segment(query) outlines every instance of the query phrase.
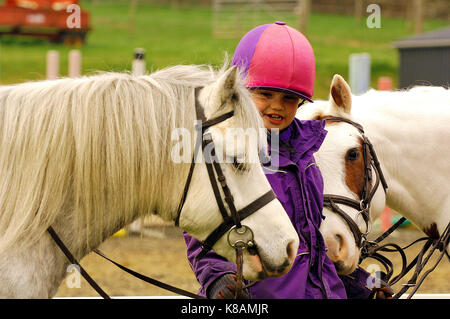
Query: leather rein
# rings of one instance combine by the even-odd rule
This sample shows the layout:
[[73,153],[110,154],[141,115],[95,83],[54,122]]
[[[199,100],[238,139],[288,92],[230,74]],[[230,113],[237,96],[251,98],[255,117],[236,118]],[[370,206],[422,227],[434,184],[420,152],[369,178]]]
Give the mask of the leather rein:
[[[261,196],[240,210],[236,210],[233,197],[228,186],[219,161],[215,153],[215,148],[211,133],[207,132],[208,128],[224,121],[234,115],[234,111],[230,111],[215,118],[207,120],[198,98],[201,87],[196,87],[195,92],[195,108],[197,121],[195,128],[197,135],[194,151],[187,178],[180,203],[179,203],[175,220],[175,224],[178,228],[182,211],[186,200],[195,166],[195,162],[198,152],[201,146],[209,178],[219,210],[224,221],[218,227],[212,231],[202,243],[202,249],[196,257],[197,261],[203,257],[223,235],[227,234],[228,244],[235,249],[237,269],[236,278],[236,287],[235,298],[239,295],[244,288],[243,283],[243,251],[250,248],[256,249],[253,236],[253,232],[248,226],[240,224],[242,220],[251,215],[275,199],[276,195],[271,189]],[[118,267],[136,277],[149,283],[178,294],[197,299],[205,299],[203,297],[143,275],[136,272],[110,259],[96,248],[95,253],[111,262]],[[111,299],[88,274],[71,253],[51,226],[47,231],[71,263],[78,266],[81,274],[98,294],[106,299]],[[220,188],[224,196],[223,200]]]
[[[414,272],[406,284],[404,284],[400,291],[393,296],[394,299],[399,299],[408,289],[413,288],[407,299],[411,299],[429,274],[435,269],[442,259],[445,254],[450,261],[450,256],[447,250],[450,240],[450,222],[444,231],[438,238],[428,237],[424,237],[417,239],[410,244],[402,247],[394,243],[387,243],[380,246],[380,242],[406,221],[406,217],[402,217],[386,231],[373,241],[366,241],[361,251],[360,263],[367,258],[371,258],[376,260],[385,267],[386,272],[379,272],[380,279],[392,286],[404,277],[410,271],[414,268]],[[393,278],[394,268],[392,263],[388,258],[381,254],[381,252],[386,252],[390,253],[395,252],[400,255],[402,262],[401,272]],[[426,242],[413,260],[408,265],[406,255],[404,251],[414,245],[422,241]],[[436,260],[432,266],[420,276],[421,273],[432,256],[436,251],[440,251],[437,256]]]

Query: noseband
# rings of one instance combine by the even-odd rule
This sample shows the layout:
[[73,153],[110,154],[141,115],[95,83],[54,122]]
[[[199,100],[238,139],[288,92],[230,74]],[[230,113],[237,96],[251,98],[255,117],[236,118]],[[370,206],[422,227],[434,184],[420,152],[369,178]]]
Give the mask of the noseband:
[[[340,117],[333,117],[322,118],[326,121],[339,122],[345,122],[355,127],[360,133],[363,140],[362,151],[363,149],[364,171],[364,180],[363,189],[360,201],[350,198],[338,195],[324,194],[324,202],[323,206],[330,209],[344,219],[348,225],[354,237],[356,245],[361,248],[368,234],[371,230],[370,207],[371,201],[381,182],[385,192],[388,187],[381,169],[381,167],[373,147],[371,143],[364,133],[363,127],[359,124],[348,119]],[[366,225],[366,231],[362,232],[356,222],[345,212],[336,205],[339,204],[345,205],[357,210],[359,215],[363,218]],[[374,168],[376,176],[376,180],[374,185],[371,190],[373,177],[372,176],[372,167]]]
[[[220,123],[234,115],[233,110],[210,120],[206,119],[203,108],[200,103],[198,97],[201,87],[195,89],[195,104],[197,121],[201,122],[194,127],[198,132],[193,156],[184,189],[182,198],[179,204],[175,221],[175,225],[179,227],[179,222],[181,214],[187,195],[195,166],[195,160],[201,145],[209,178],[219,210],[224,221],[214,230],[212,231],[202,243],[202,250],[196,257],[197,260],[203,258],[206,254],[220,238],[228,232],[227,240],[230,246],[236,249],[237,252],[250,247],[254,247],[253,234],[252,230],[247,226],[241,224],[242,220],[254,213],[276,198],[276,196],[272,189],[267,192],[243,208],[238,211],[235,206],[233,197],[229,188],[218,159],[215,153],[215,148],[211,133],[206,130],[216,124]],[[219,184],[225,197],[223,201],[218,185]],[[225,202],[228,207],[230,215],[225,206]]]

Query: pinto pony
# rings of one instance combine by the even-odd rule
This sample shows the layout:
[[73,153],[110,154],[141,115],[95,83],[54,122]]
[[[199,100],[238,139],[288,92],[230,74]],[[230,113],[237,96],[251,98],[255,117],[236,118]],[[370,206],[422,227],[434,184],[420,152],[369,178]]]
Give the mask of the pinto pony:
[[[175,66],[148,75],[136,77],[129,74],[109,73],[73,79],[68,78],[0,87],[0,298],[47,298],[53,296],[65,275],[69,263],[46,231],[51,226],[66,244],[76,259],[80,259],[118,230],[137,218],[147,214],[157,214],[166,220],[175,220],[191,163],[173,161],[173,133],[175,129],[186,128],[195,142],[195,88],[201,87],[197,98],[208,120],[234,110],[233,116],[209,129],[215,143],[225,145],[229,142],[221,131],[231,128],[256,129],[263,128],[263,123],[236,69],[214,71],[211,67],[191,66]],[[244,252],[244,277],[253,280],[267,276],[279,276],[289,270],[298,245],[298,237],[279,201],[275,199],[241,222],[253,230],[256,248],[252,254]],[[223,221],[213,193],[204,162],[199,162],[195,168],[179,222],[179,226],[202,241]],[[246,163],[246,171],[237,170],[232,163],[221,164],[237,209],[241,208],[271,189],[259,163]],[[266,137],[262,134],[255,143],[239,148],[221,148],[223,157],[258,158],[258,151],[266,147]],[[224,234],[213,247],[216,252],[233,261],[236,257]],[[193,147],[185,150],[191,159],[194,151]],[[277,269],[269,273],[266,269]]]
[[[378,218],[386,205],[399,212],[430,237],[437,238],[443,233],[450,220],[450,163],[447,159],[450,155],[450,90],[440,87],[415,87],[405,91],[378,91],[372,90],[360,96],[352,96],[349,86],[341,76],[335,75],[331,84],[329,101],[311,103],[302,107],[296,115],[301,119],[321,120],[331,116],[346,118],[361,125],[375,150],[388,186],[385,194],[382,187],[378,188],[372,200],[370,213],[372,220]],[[344,121],[326,121],[327,134],[322,146],[316,154],[316,160],[324,179],[324,193],[350,197],[357,201],[361,200],[360,196],[364,171],[361,134],[356,127]],[[335,263],[340,274],[350,274],[357,266],[360,253],[347,223],[339,216],[328,209],[324,209],[325,219],[320,228],[328,248],[328,255]],[[358,223],[358,210],[342,205],[337,205]]]

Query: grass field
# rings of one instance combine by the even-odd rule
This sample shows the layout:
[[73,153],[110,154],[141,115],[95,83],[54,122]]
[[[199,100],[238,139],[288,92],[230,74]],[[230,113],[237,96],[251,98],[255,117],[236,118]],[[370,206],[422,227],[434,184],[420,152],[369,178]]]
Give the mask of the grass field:
[[[92,32],[88,34],[86,45],[81,48],[83,61],[82,74],[92,74],[98,70],[107,71],[122,71],[131,69],[132,56],[134,48],[141,47],[147,50],[147,63],[149,71],[176,64],[212,64],[218,66],[222,65],[226,51],[231,57],[239,39],[238,37],[224,39],[214,38],[212,30],[213,13],[210,7],[171,7],[170,5],[138,4],[135,12],[134,19],[130,19],[130,4],[126,2],[101,2],[81,1],[82,7],[91,13]],[[376,81],[379,76],[393,76],[395,86],[397,82],[397,70],[398,64],[397,51],[391,46],[391,42],[411,34],[405,20],[381,17],[381,29],[369,29],[363,20],[360,25],[356,24],[353,17],[324,14],[311,14],[307,36],[310,40],[315,51],[317,68],[315,98],[326,98],[332,75],[338,73],[347,78],[348,72],[348,58],[351,53],[367,52],[371,54],[372,64],[372,86],[376,87]],[[67,58],[70,48],[49,43],[45,40],[5,36],[0,39],[0,84],[6,84],[45,79],[45,55],[48,50],[53,49],[60,51],[60,72],[62,76],[67,76]],[[285,20],[295,27],[295,21],[290,17],[270,15],[257,23],[271,23],[276,20]],[[445,21],[429,20],[423,25],[426,31],[446,26]]]

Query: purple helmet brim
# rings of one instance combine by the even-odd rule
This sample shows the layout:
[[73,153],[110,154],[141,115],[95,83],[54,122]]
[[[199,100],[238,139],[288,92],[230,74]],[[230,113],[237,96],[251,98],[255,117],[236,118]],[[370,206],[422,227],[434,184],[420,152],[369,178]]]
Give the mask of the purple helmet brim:
[[250,89],[261,89],[280,92],[291,94],[303,99],[304,99],[312,103],[313,103],[313,100],[304,94],[293,90],[276,87],[264,86],[257,86],[253,87],[247,87]]

